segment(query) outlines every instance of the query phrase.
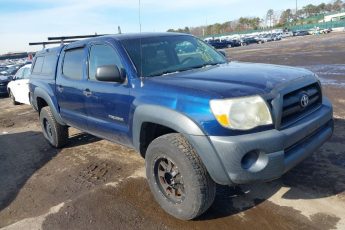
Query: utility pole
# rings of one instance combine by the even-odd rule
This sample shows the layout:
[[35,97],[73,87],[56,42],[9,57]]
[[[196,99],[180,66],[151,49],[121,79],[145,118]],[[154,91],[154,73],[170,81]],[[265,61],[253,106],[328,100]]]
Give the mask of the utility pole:
[[297,21],[297,17],[298,5],[298,0],[296,0],[296,11],[295,16]]

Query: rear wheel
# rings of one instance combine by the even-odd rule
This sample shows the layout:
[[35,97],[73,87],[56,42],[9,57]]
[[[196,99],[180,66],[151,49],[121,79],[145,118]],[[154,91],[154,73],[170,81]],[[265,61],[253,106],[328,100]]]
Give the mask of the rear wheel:
[[11,90],[9,90],[9,95],[11,99],[13,105],[19,105],[20,103],[16,101],[14,96]]
[[68,127],[62,125],[57,122],[49,106],[46,107],[42,108],[40,112],[40,121],[42,129],[43,134],[46,139],[52,146],[56,148],[60,148],[67,144],[68,136]]
[[190,220],[204,213],[213,203],[215,196],[216,187],[214,182],[210,177],[204,165],[194,149],[184,137],[180,134],[168,134],[155,139],[149,146],[146,153],[146,172],[149,185],[152,192],[156,200],[165,211],[176,218],[184,220]]

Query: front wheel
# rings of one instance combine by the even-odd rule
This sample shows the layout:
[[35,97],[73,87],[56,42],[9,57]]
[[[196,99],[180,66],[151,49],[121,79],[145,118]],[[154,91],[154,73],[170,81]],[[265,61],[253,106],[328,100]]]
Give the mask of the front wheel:
[[212,204],[215,198],[216,186],[214,182],[210,177],[204,165],[194,149],[186,139],[180,134],[169,134],[159,137],[153,141],[149,146],[146,153],[146,172],[149,185],[152,192],[156,200],[165,211],[176,218],[184,220],[189,220],[195,218],[205,212]]
[[49,106],[42,108],[40,112],[40,121],[42,129],[43,134],[46,139],[52,146],[56,148],[60,148],[64,146],[67,142],[68,138],[68,127],[62,125],[57,122]]
[[14,96],[11,90],[9,90],[9,95],[11,99],[13,105],[19,105],[20,103],[16,101]]

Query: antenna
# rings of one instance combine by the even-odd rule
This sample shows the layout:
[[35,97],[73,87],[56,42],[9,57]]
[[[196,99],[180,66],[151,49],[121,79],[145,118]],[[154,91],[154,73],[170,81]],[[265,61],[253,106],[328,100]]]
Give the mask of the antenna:
[[139,28],[140,34],[142,32],[141,17],[141,0],[137,0],[139,1]]
[[[140,73],[141,87],[145,86],[144,85],[143,80],[143,67],[142,69],[143,64],[143,60],[142,45],[142,39],[140,35],[140,38],[139,46],[140,50]],[[139,31],[141,35],[142,30],[141,19],[141,0],[138,0],[139,16]]]

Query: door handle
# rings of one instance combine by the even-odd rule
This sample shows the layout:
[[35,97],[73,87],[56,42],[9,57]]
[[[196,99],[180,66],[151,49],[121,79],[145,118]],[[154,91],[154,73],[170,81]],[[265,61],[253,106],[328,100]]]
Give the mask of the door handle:
[[90,89],[85,89],[83,92],[83,93],[86,97],[90,97],[92,95],[92,91],[91,93]]
[[61,94],[63,91],[63,87],[61,85],[57,85],[57,89]]

